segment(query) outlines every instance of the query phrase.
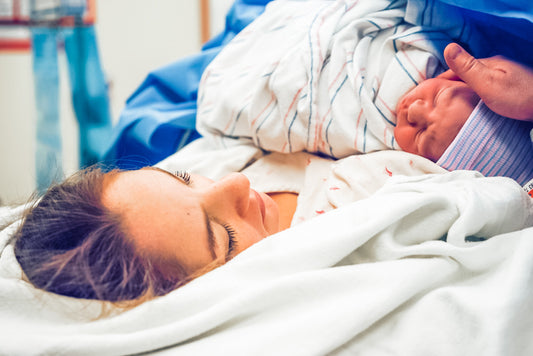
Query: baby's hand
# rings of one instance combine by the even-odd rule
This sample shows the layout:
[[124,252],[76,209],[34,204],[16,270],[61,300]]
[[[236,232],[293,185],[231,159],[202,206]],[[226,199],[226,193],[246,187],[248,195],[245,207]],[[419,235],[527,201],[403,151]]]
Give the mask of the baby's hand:
[[476,59],[457,44],[451,43],[446,48],[443,55],[451,71],[445,73],[451,77],[455,75],[471,87],[489,108],[500,115],[515,119],[533,121],[533,70],[525,66],[501,56],[497,56],[483,59]]

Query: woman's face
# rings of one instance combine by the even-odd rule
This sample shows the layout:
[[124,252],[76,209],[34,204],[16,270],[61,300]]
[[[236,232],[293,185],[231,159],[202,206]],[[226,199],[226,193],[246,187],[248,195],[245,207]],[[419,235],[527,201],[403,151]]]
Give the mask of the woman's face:
[[140,250],[158,258],[167,265],[178,264],[189,274],[201,269],[217,259],[226,261],[265,237],[279,231],[278,207],[270,197],[263,193],[259,193],[251,189],[249,181],[244,175],[237,173],[231,174],[216,182],[202,176],[183,173],[174,174],[155,168],[150,167],[135,171],[129,171],[112,174],[106,178],[102,200],[104,206],[121,217],[126,233]]
[[436,162],[455,138],[475,107],[479,99],[476,93],[463,82],[438,77],[424,81],[401,98],[397,106],[397,125],[394,132],[395,138],[401,148],[405,151],[425,157]]

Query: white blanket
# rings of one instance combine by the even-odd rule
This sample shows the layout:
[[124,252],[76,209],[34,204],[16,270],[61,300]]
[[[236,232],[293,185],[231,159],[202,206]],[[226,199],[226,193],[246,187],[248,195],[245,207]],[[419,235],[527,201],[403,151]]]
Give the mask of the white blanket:
[[[253,246],[222,267],[165,296],[143,304],[129,311],[112,311],[108,317],[98,318],[101,304],[53,295],[35,289],[21,279],[21,271],[8,241],[14,225],[0,233],[0,355],[50,354],[107,355],[149,353],[179,355],[336,355],[351,354],[374,355],[530,355],[533,351],[531,332],[533,328],[533,206],[532,201],[515,182],[505,178],[483,178],[471,171],[407,178],[395,177],[373,196],[335,210],[268,238]],[[236,156],[245,160],[258,152],[250,147],[235,147],[214,157],[227,169],[235,166]],[[178,166],[191,159],[197,163],[208,148],[201,139],[190,148]],[[194,148],[202,152],[194,159]],[[206,168],[213,163],[206,160],[202,163]]]
[[407,0],[392,1],[388,0],[313,0],[309,1],[279,0],[269,4],[265,12],[225,47],[204,72],[199,91],[197,129],[205,136],[214,136],[216,143],[228,137],[249,141],[266,150],[286,153],[299,151],[318,152],[337,158],[384,149],[399,149],[393,135],[396,118],[396,104],[402,95],[423,80],[444,70],[439,61],[444,47],[452,40],[442,32],[409,24],[403,21]]

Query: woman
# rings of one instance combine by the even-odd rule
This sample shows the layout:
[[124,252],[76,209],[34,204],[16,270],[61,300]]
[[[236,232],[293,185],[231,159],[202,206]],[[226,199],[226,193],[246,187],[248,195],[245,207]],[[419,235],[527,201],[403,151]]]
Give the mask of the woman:
[[[167,293],[194,278],[224,263],[259,240],[286,227],[296,204],[296,195],[291,193],[273,194],[274,199],[268,195],[251,190],[249,180],[240,173],[232,174],[217,182],[201,176],[180,172],[173,174],[156,168],[149,167],[136,171],[113,171],[105,173],[98,167],[79,172],[62,183],[50,188],[38,203],[30,210],[17,234],[16,255],[29,280],[36,286],[55,293],[76,297],[114,301],[131,300],[142,300]],[[280,210],[283,218],[280,226]]]

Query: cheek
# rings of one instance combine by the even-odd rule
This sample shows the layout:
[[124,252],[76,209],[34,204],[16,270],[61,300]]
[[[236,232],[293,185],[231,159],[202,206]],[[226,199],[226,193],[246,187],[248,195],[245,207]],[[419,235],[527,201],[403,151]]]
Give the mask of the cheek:
[[408,125],[402,125],[398,124],[394,131],[394,137],[401,149],[409,153],[418,154],[414,140],[415,141],[416,129]]
[[278,206],[271,197],[270,198],[267,194],[264,200],[265,204],[265,215],[264,228],[269,235],[273,234],[279,231],[279,210]]
[[237,237],[237,254],[242,252],[258,242],[265,238],[264,234],[249,226],[242,228],[238,230]]

